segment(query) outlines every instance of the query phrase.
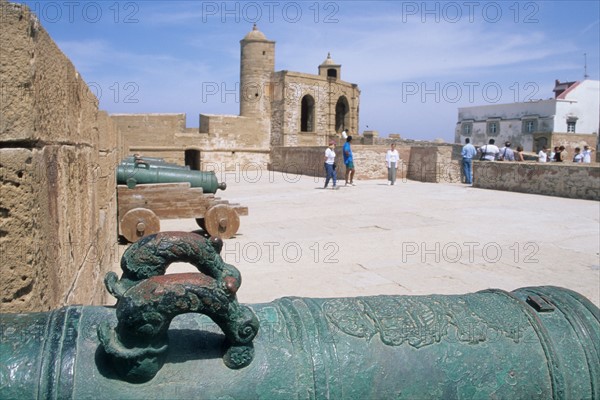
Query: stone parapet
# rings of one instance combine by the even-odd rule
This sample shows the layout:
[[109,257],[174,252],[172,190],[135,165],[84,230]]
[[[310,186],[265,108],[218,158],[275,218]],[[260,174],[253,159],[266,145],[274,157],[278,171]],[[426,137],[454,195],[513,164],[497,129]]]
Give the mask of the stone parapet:
[[456,151],[453,146],[429,146],[425,147],[412,147],[408,164],[407,178],[413,180],[425,182],[440,183],[440,182],[451,183],[456,183],[461,181],[461,174],[460,163],[457,159]]
[[474,161],[473,166],[473,187],[562,197],[595,200],[600,200],[600,166],[595,164],[550,163],[508,162],[486,162]]
[[[411,147],[400,144],[395,147],[400,154],[401,162],[398,173],[398,179],[408,179],[426,182],[460,182],[460,167],[459,162],[456,158],[456,151],[453,146]],[[319,177],[325,177],[323,164],[325,147],[272,147],[270,170]],[[355,164],[355,179],[386,179],[388,174],[384,158],[389,147],[378,145],[352,145]],[[338,178],[343,178],[345,174],[345,166],[343,162],[342,149],[341,143],[336,149],[336,161]]]

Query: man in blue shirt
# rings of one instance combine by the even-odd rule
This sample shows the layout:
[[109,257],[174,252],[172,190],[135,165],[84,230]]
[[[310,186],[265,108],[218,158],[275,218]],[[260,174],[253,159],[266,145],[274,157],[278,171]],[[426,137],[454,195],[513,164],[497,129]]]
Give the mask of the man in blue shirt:
[[343,146],[343,155],[345,166],[346,166],[345,183],[346,186],[355,186],[353,179],[355,171],[354,167],[352,150],[350,143],[352,140],[352,136],[348,135],[346,139],[346,143]]
[[472,184],[472,159],[477,153],[475,147],[470,143],[470,139],[466,137],[465,142],[466,144],[463,146],[461,154],[462,154],[462,163],[463,173],[465,177],[465,184]]

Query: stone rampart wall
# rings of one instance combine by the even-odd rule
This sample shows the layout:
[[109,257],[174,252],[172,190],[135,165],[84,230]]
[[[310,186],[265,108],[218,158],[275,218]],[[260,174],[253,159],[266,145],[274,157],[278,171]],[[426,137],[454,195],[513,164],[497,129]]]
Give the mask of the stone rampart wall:
[[227,172],[246,169],[266,169],[269,161],[269,143],[265,140],[261,145],[256,133],[259,129],[258,122],[251,118],[223,115],[201,115],[199,129],[186,128],[185,114],[115,114],[110,116],[117,126],[118,134],[120,141],[120,158],[136,153],[144,156],[164,158],[168,162],[185,165],[185,150],[199,151],[200,169]]
[[570,198],[600,200],[600,166],[596,164],[550,163],[514,162],[487,162],[473,161],[473,186],[480,188],[510,191]]
[[0,1],[0,47],[1,51],[0,80],[2,99],[0,106],[0,256],[3,274],[0,284],[0,312],[44,311],[68,304],[104,304],[108,298],[102,282],[105,273],[113,269],[117,258],[116,199],[114,167],[117,157],[116,130],[107,115],[98,110],[98,102],[72,64],[59,49],[26,6]]
[[411,147],[407,176],[408,179],[417,181],[438,183],[442,182],[449,183],[461,182],[461,172],[460,163],[455,146],[434,146],[420,147]]
[[[460,167],[452,146],[409,147],[399,144],[397,148],[401,159],[397,178],[416,180],[426,182],[460,182]],[[271,151],[271,170],[319,177],[325,177],[323,164],[325,147],[274,147]],[[389,147],[374,145],[352,145],[355,162],[355,179],[387,179],[385,156]],[[342,154],[342,146],[336,146],[336,159],[338,178],[344,177],[345,171]]]

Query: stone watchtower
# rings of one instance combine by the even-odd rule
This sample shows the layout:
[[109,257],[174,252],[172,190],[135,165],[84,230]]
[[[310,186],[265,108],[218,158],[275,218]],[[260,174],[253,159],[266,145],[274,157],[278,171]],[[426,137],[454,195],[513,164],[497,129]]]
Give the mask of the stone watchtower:
[[274,71],[275,57],[275,42],[266,39],[265,35],[257,29],[255,24],[253,28],[240,42],[241,47],[240,68],[240,116],[262,119],[267,125],[267,133],[269,128],[269,120],[271,113],[270,94],[269,96],[271,78]]

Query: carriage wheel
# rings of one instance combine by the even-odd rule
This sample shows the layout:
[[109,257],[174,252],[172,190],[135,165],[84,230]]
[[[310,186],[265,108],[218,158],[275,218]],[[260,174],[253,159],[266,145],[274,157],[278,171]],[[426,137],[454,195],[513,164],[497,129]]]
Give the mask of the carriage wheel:
[[197,224],[202,230],[206,231],[206,227],[205,218],[197,218],[195,219]]
[[204,217],[205,230],[209,235],[223,239],[228,239],[234,236],[239,228],[240,220],[236,210],[229,206],[224,204],[219,204],[208,209]]
[[122,235],[130,242],[135,242],[144,236],[159,232],[160,230],[160,220],[151,210],[144,208],[136,208],[128,211],[121,220],[120,224]]

